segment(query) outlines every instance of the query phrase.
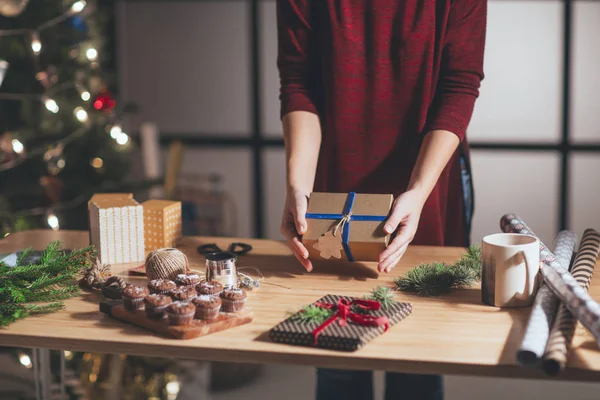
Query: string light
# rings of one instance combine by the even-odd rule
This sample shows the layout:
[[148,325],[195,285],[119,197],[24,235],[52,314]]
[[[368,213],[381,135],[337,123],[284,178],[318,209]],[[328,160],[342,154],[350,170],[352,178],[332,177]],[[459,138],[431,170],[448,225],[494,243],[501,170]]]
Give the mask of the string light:
[[11,143],[12,143],[12,147],[14,152],[18,154],[22,154],[24,150],[24,145],[17,139],[13,139]]
[[89,92],[84,90],[84,91],[81,92],[81,97],[83,101],[89,101],[91,97],[90,93]]
[[31,47],[33,51],[36,55],[40,53],[42,46],[39,36],[39,34],[35,31],[32,32]]
[[59,110],[59,106],[57,105],[56,101],[51,98],[45,97],[43,97],[42,100],[45,106],[48,110],[49,111],[56,114]]
[[85,8],[86,4],[87,3],[83,0],[79,0],[74,3],[73,4],[71,7],[71,11],[75,13],[79,13],[80,12]]
[[19,362],[24,366],[27,368],[32,368],[32,364],[31,359],[28,354],[22,353],[20,354],[19,355]]
[[110,130],[110,137],[116,140],[122,132],[122,127],[121,129],[120,125],[113,125]]
[[55,231],[59,229],[59,227],[60,227],[58,218],[54,213],[50,212],[47,217],[47,222],[50,227]]
[[103,165],[103,161],[101,158],[97,157],[93,159],[90,164],[95,168],[98,169],[102,167]]
[[83,123],[88,121],[88,114],[81,106],[74,108],[74,114],[79,121]]
[[115,140],[120,145],[126,145],[129,141],[129,136],[125,133],[121,132],[117,137]]
[[97,59],[98,55],[98,53],[96,49],[94,48],[89,48],[86,52],[86,57],[87,57],[89,61],[94,61]]

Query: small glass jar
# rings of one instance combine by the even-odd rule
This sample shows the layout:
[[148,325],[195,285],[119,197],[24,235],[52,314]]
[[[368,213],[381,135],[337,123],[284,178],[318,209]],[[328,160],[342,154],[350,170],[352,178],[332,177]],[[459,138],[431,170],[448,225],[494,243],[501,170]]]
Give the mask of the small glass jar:
[[206,268],[205,275],[207,281],[213,280],[219,282],[225,287],[238,287],[237,276],[237,270],[236,266],[237,256],[234,252],[215,252],[206,255]]

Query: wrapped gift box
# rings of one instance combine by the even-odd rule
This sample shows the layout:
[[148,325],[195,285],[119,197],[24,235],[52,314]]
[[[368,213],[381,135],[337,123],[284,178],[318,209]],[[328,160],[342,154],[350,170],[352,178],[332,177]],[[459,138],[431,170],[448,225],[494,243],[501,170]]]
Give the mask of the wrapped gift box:
[[[352,302],[363,301],[352,297],[333,295],[326,295],[312,305],[331,308],[334,316],[324,323],[312,322],[304,322],[298,318],[300,311],[285,320],[270,330],[269,336],[272,341],[282,343],[294,345],[317,347],[343,351],[354,351],[360,348],[412,313],[412,307],[411,303],[398,302],[385,308],[373,309],[363,308],[358,304]],[[343,307],[350,307],[349,314],[342,312],[338,314],[340,302]],[[339,315],[348,315],[345,319]]]
[[148,200],[142,204],[144,211],[145,253],[158,249],[175,247],[180,241],[182,237],[182,207],[181,202],[177,201],[159,200]]
[[143,221],[143,207],[133,199],[133,194],[121,193],[110,193],[108,194],[96,194],[89,200],[88,205],[90,236],[90,242],[96,249],[101,263],[110,264],[140,262],[145,261]]
[[[302,239],[312,260],[323,258],[317,244],[320,238],[328,233],[338,229],[336,233],[341,241],[341,259],[352,261],[377,261],[380,254],[388,245],[389,237],[383,230],[384,222],[387,218],[394,200],[392,194],[318,193],[311,193],[306,216],[307,220],[307,230]],[[346,216],[346,221],[341,220]]]

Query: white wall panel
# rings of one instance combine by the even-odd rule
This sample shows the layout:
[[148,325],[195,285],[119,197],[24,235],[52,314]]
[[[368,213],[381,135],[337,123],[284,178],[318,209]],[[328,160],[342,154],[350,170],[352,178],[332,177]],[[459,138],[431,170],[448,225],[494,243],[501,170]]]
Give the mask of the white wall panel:
[[143,121],[155,121],[163,132],[182,132],[191,133],[202,132],[247,135],[251,128],[250,108],[249,31],[249,7],[247,2],[215,1],[211,2],[170,1],[166,2],[118,2],[117,13],[120,83],[121,99],[139,104],[141,112],[130,117],[128,129],[137,130]]
[[559,156],[555,154],[512,152],[473,151],[472,162],[475,196],[475,211],[472,234],[472,243],[480,243],[482,238],[488,234],[500,232],[499,222],[502,216],[507,213],[514,213],[524,219],[533,231],[546,243],[552,243],[557,231],[557,223],[559,196]]
[[593,141],[597,143],[600,142],[600,104],[599,100],[600,86],[600,46],[598,42],[600,35],[600,1],[575,1],[574,6],[572,61],[572,76],[571,135],[574,140],[578,142]]
[[570,229],[574,230],[581,238],[585,229],[592,228],[600,231],[600,181],[598,177],[600,176],[600,157],[596,154],[578,154],[571,157],[570,167],[570,205],[569,209],[570,217]]
[[561,90],[562,64],[562,2],[555,0],[539,1],[515,0],[489,1],[488,12],[488,25],[484,66],[485,78],[482,83],[481,92],[468,133],[471,140],[484,141],[498,141],[541,142],[558,141],[560,134]]
[[280,232],[280,224],[286,192],[285,183],[286,176],[285,155],[284,150],[268,150],[263,155],[264,165],[265,187],[266,233],[266,237],[270,239],[280,240],[284,239]]
[[262,108],[263,132],[270,136],[280,137],[282,135],[281,130],[279,92],[279,74],[276,63],[278,42],[277,35],[276,2],[269,0],[263,0],[260,5],[260,13],[261,57],[260,61],[261,65],[262,102],[261,106]]

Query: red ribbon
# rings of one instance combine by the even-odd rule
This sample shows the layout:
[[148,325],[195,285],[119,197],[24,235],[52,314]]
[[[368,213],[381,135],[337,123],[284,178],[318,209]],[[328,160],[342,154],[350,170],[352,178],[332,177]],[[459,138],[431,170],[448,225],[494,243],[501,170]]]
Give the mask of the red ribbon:
[[341,297],[336,304],[318,302],[314,303],[315,306],[323,308],[330,309],[337,307],[337,312],[318,327],[311,332],[314,338],[314,345],[316,346],[318,342],[318,336],[332,323],[337,319],[340,326],[346,326],[348,318],[359,325],[368,326],[384,326],[384,333],[389,328],[389,319],[385,316],[377,317],[370,315],[356,313],[351,311],[351,306],[356,305],[365,310],[379,310],[381,306],[379,301],[355,299],[350,301]]

